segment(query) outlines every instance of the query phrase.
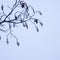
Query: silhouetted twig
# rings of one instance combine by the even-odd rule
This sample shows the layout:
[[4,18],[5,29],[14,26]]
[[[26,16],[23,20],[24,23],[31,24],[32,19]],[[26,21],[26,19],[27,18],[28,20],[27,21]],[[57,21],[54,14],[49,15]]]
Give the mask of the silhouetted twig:
[[[0,31],[5,32],[7,32],[9,30],[9,32],[6,37],[6,43],[9,44],[9,43],[8,39],[9,35],[13,36],[16,40],[18,47],[20,45],[17,38],[13,33],[12,35],[12,27],[13,27],[17,26],[15,25],[18,24],[22,23],[24,28],[25,26],[28,30],[28,21],[29,21],[34,24],[34,25],[38,33],[39,31],[39,30],[37,26],[35,25],[39,23],[40,23],[41,26],[43,26],[43,23],[37,18],[33,18],[36,13],[39,13],[37,14],[41,15],[43,14],[39,11],[35,11],[33,7],[30,5],[28,6],[26,2],[24,1],[19,0],[19,1],[16,0],[12,8],[11,8],[8,6],[11,10],[8,14],[5,14],[4,9],[4,5],[2,3],[1,7],[2,13],[0,13],[1,17],[0,15],[0,27],[3,27],[4,26],[3,23],[7,23],[9,25],[9,29],[6,30],[4,30],[0,28]],[[16,11],[14,14],[14,18],[12,20],[10,17],[13,13],[14,10],[18,8],[16,7],[22,8],[22,11]],[[29,12],[30,7],[32,9],[33,13],[31,16]],[[5,17],[2,21],[2,19],[5,15]],[[19,15],[17,15],[15,14],[19,13]],[[1,41],[1,37],[0,35],[0,39]],[[13,25],[14,26],[11,25],[12,23]],[[22,16],[23,16],[23,17],[22,18]],[[7,20],[7,18],[8,18],[8,19]]]

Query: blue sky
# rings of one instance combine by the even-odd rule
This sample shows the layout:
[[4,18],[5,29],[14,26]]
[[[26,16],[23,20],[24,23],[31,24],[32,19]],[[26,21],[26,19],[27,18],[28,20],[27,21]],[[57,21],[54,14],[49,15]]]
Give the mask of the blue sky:
[[[0,60],[60,60],[60,0],[23,0],[25,1],[29,4],[33,6],[35,10],[40,10],[42,13],[43,14],[40,18],[40,19],[43,23],[44,24],[42,28],[41,28],[39,24],[38,27],[39,25],[39,30],[41,31],[37,32],[36,31],[33,24],[29,23],[29,28],[28,30],[24,28],[21,26],[20,28],[16,28],[16,31],[15,29],[14,33],[18,38],[20,43],[20,47],[17,46],[15,40],[14,42],[14,38],[10,38],[9,40],[10,44],[8,45],[5,43],[6,39],[5,41],[5,36],[3,32],[2,35],[0,31],[0,35],[4,36],[3,37],[1,42],[0,40]],[[1,2],[0,7],[2,3],[4,3],[4,7],[5,6],[13,4],[13,2],[16,0],[11,1],[13,0],[8,1],[10,0],[6,1],[8,0],[0,0],[0,4]],[[7,11],[10,12],[6,9],[7,10],[6,12],[7,14]]]

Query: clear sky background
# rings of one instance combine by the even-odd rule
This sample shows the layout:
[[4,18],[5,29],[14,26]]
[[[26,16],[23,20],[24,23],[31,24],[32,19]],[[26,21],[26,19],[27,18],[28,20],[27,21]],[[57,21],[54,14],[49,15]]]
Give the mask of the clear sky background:
[[[39,26],[40,31],[38,32],[36,32],[36,31],[33,24],[30,23],[29,25],[29,29],[28,30],[22,27],[22,26],[19,28],[17,28],[14,34],[16,35],[20,43],[20,44],[19,48],[16,44],[16,40],[15,42],[14,38],[10,38],[9,40],[10,44],[8,46],[5,41],[6,41],[5,38],[5,34],[0,32],[0,35],[4,36],[3,37],[1,42],[0,40],[0,60],[60,60],[60,0],[23,0],[25,1],[29,4],[33,6],[35,10],[39,10],[44,14],[41,16],[41,20],[43,23],[44,24],[42,28]],[[5,8],[6,7],[8,6],[6,5],[12,5],[15,0],[0,0],[0,7],[3,2]],[[8,9],[5,10],[8,11]]]

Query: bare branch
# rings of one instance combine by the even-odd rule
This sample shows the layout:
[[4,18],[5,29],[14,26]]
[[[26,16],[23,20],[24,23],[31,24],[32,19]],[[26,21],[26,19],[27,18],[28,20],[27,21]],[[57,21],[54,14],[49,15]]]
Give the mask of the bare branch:
[[[2,13],[0,13],[0,31],[7,33],[9,31],[9,33],[7,34],[7,36],[6,36],[6,43],[9,44],[9,35],[13,36],[16,40],[17,45],[19,46],[20,44],[19,44],[17,37],[14,34],[12,34],[12,27],[14,27],[15,28],[16,25],[21,23],[23,25],[23,27],[26,27],[28,29],[28,20],[30,22],[33,23],[36,29],[36,31],[39,32],[39,30],[36,24],[40,23],[41,26],[43,26],[43,23],[39,19],[33,16],[35,15],[35,13],[38,13],[39,15],[42,15],[42,13],[40,11],[35,11],[35,9],[31,5],[28,6],[28,4],[25,1],[17,0],[15,2],[12,8],[11,7],[7,6],[9,8],[12,10],[8,14],[5,14],[5,12],[4,12],[4,7],[2,3],[2,6],[1,5]],[[10,28],[6,30],[4,30],[1,27],[3,27],[4,25],[2,24],[7,23],[8,24],[8,27],[7,28]],[[33,12],[32,13],[33,13],[32,16],[30,15],[31,13],[29,13],[29,9],[31,8]],[[22,8],[22,11],[20,11],[18,10],[18,11],[15,11],[15,9],[17,9],[17,6],[18,8]],[[10,17],[13,14],[14,16],[13,18]],[[0,36],[0,40],[1,40],[1,36]],[[4,18],[3,20],[2,18]],[[15,11],[15,12],[14,11]],[[14,12],[14,13],[13,13]],[[2,15],[1,14],[2,14]]]

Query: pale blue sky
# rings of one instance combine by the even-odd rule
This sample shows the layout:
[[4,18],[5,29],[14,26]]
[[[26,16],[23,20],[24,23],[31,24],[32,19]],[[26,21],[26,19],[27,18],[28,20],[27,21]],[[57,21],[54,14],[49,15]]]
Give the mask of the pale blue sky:
[[[20,46],[20,47],[17,46],[15,41],[13,39],[15,38],[10,38],[9,42],[11,43],[7,46],[6,42],[4,41],[6,41],[4,35],[4,33],[1,34],[0,32],[0,35],[4,36],[3,37],[1,42],[0,40],[0,60],[60,60],[60,0],[23,0],[25,1],[29,4],[33,6],[35,9],[35,10],[39,10],[42,11],[43,15],[41,17],[41,21],[43,22],[44,26],[41,28],[39,25],[40,32],[36,32],[35,28],[34,28],[33,24],[30,23],[29,25],[29,29],[28,30],[22,27],[22,26],[18,29],[17,27],[17,31],[16,29],[15,34],[18,38],[21,45]],[[1,2],[0,7],[3,2],[4,4],[4,6],[10,5],[12,4],[12,0],[8,1],[10,0],[0,0],[0,4]],[[13,0],[14,3],[15,0]]]

